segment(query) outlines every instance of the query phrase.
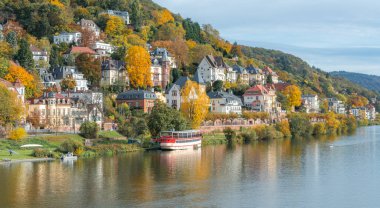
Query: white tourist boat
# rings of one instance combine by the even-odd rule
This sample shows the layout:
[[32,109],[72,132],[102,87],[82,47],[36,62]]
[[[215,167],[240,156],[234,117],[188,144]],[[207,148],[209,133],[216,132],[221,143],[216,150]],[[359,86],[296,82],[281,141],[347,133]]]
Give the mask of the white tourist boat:
[[160,133],[160,138],[156,140],[156,142],[160,143],[160,146],[162,150],[180,150],[193,149],[197,149],[201,147],[202,137],[201,132],[198,130],[188,130],[184,131],[164,131]]
[[72,155],[74,154],[70,152],[65,155],[62,155],[61,158],[62,161],[71,161],[79,159],[77,158],[79,157]]

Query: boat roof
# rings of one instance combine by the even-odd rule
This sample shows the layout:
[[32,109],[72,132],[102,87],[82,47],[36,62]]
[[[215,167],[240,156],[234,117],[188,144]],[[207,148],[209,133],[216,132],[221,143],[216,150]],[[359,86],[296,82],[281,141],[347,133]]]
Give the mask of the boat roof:
[[182,131],[163,131],[160,133],[189,133],[200,132],[200,130],[186,130]]

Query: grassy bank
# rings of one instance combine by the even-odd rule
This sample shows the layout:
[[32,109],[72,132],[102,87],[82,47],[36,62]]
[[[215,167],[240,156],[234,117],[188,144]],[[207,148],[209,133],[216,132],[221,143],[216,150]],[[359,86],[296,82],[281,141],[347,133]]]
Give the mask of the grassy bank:
[[211,145],[226,144],[227,142],[226,138],[223,132],[210,132],[212,133],[203,134],[202,145]]

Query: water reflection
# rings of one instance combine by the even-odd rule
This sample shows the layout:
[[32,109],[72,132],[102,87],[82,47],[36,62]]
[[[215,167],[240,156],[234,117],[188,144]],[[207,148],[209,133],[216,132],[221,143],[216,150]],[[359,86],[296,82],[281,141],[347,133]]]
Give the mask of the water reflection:
[[[369,189],[376,184],[380,186],[380,181],[375,173],[380,173],[380,156],[376,150],[377,144],[378,127],[361,128],[354,136],[313,138],[292,140],[288,139],[253,143],[246,145],[237,145],[230,147],[222,145],[205,147],[199,150],[138,152],[115,157],[79,160],[73,163],[49,162],[4,164],[0,164],[0,207],[123,207],[127,206],[148,207],[156,206],[161,207],[186,206],[216,206],[233,207],[237,205],[254,207],[306,207],[317,207],[338,204],[340,198],[356,191],[355,185],[370,182]],[[356,205],[367,205],[364,201],[354,197]],[[327,194],[334,192],[335,199]],[[370,199],[371,195],[364,197]]]

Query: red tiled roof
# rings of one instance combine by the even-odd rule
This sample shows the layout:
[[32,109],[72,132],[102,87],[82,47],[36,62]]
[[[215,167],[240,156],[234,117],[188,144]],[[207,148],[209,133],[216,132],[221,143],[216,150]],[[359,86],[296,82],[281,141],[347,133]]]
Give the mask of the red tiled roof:
[[254,86],[253,86],[246,91],[243,96],[252,95],[261,95],[268,94],[269,92],[269,90],[265,87],[262,85],[256,85]]
[[83,47],[73,46],[71,49],[70,53],[73,54],[77,54],[75,53],[80,54],[84,53],[89,54],[95,54],[97,53],[93,50],[87,47]]
[[291,85],[292,84],[286,83],[277,83],[275,84],[267,84],[267,87],[270,88],[275,89],[277,91],[282,91],[287,87]]

